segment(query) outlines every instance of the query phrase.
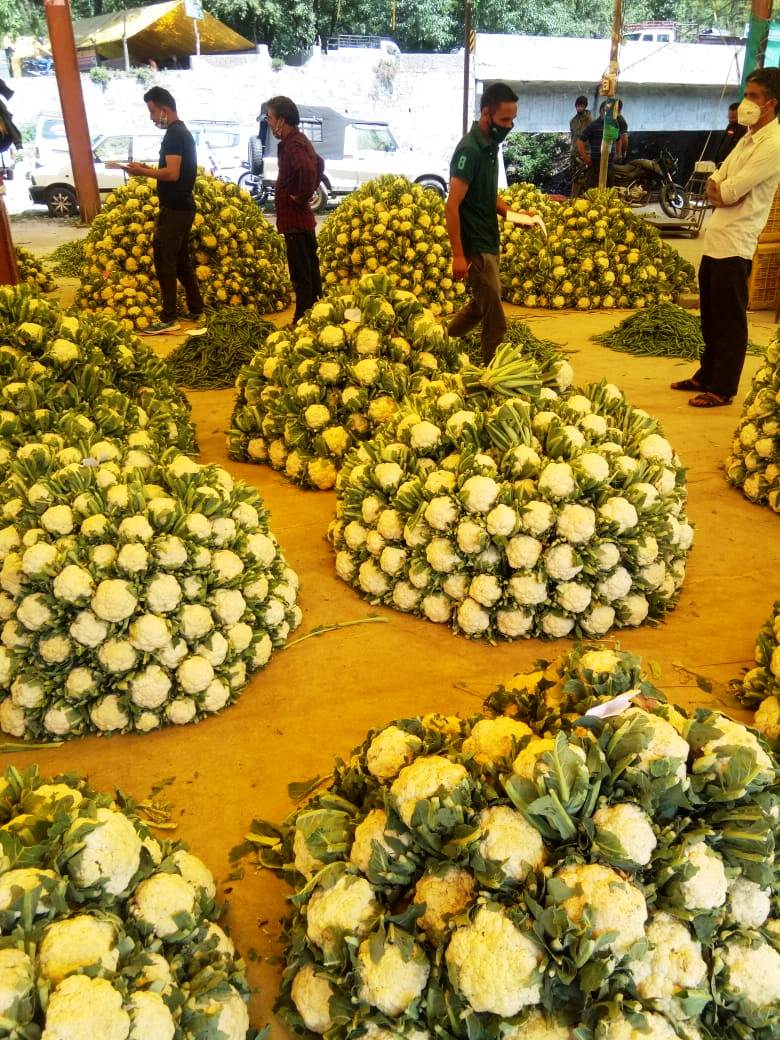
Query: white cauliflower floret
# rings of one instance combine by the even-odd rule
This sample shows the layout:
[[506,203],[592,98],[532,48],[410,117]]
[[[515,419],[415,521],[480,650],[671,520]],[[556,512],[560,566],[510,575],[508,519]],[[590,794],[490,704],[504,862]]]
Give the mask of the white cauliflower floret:
[[596,827],[605,832],[621,845],[628,859],[640,866],[645,866],[650,862],[653,852],[657,845],[657,838],[649,818],[643,809],[634,803],[619,803],[600,808],[592,817]]
[[47,927],[38,951],[38,962],[40,974],[46,979],[56,983],[68,976],[91,966],[98,966],[101,971],[110,972],[116,970],[119,954],[116,945],[116,935],[113,925],[85,914],[57,921]]
[[482,834],[478,844],[479,852],[485,860],[498,861],[501,865],[501,871],[509,880],[523,881],[531,870],[537,871],[545,862],[545,848],[540,832],[528,822],[521,813],[507,806],[494,806],[482,810],[479,816],[479,823]]
[[160,938],[166,938],[178,932],[182,926],[174,919],[183,914],[191,915],[195,908],[196,891],[181,875],[170,873],[157,873],[141,882],[135,890],[130,903],[130,911],[138,920]]
[[[22,895],[30,892],[37,888],[41,888],[35,912],[40,913],[46,912],[50,904],[43,886],[45,880],[55,881],[60,875],[51,870],[35,868],[16,868],[0,874],[0,911],[8,911],[13,901]],[[14,918],[19,918],[21,911],[17,910],[14,914]],[[15,897],[13,891],[17,889]]]
[[756,1009],[766,1009],[777,1005],[780,1000],[780,954],[767,943],[762,941],[751,946],[735,937],[726,942],[722,955],[723,962],[728,970],[729,974],[727,986],[728,992],[740,998],[750,1007]]
[[128,1003],[128,1008],[132,1022],[128,1040],[173,1040],[176,1030],[176,1026],[171,1013],[160,994],[154,991],[138,991],[133,994]]
[[730,883],[728,893],[731,916],[740,927],[756,929],[762,926],[769,916],[771,909],[770,892],[754,882],[744,877],[739,877]]
[[379,907],[372,887],[366,879],[344,874],[330,888],[316,890],[307,905],[307,936],[312,943],[323,948],[333,943],[340,935],[349,933],[361,937],[368,932],[379,912]]
[[723,905],[727,898],[728,882],[724,863],[720,855],[710,848],[703,839],[687,847],[684,854],[685,862],[696,868],[696,872],[688,879],[681,882],[680,887],[686,909],[704,911],[713,909]]
[[360,978],[359,999],[366,1002],[388,1016],[396,1017],[404,1013],[412,1002],[420,996],[428,980],[430,966],[421,947],[415,943],[410,956],[405,958],[400,947],[394,942],[386,941],[381,955],[374,961],[371,949],[371,937],[361,943],[358,952],[358,973]]
[[502,1023],[501,1040],[573,1040],[574,1035],[572,1028],[564,1024],[555,1016],[548,1016],[542,1009],[533,1009],[527,1018],[517,1024]]
[[12,1020],[18,1019],[18,1010],[21,1003],[29,1001],[35,978],[35,971],[32,959],[22,950],[10,947],[0,950],[0,1015]]
[[[720,736],[704,744],[700,750],[701,757],[705,757],[717,754],[719,747],[744,747],[751,751],[755,754],[756,763],[761,771],[770,775],[774,776],[774,766],[769,756],[761,746],[756,735],[743,725],[720,715],[713,723],[720,731]],[[728,767],[729,757],[721,756],[716,767],[719,774]]]
[[212,1020],[203,1029],[225,1040],[245,1040],[249,1024],[248,1008],[240,993],[232,986],[227,986],[227,993],[217,990],[208,990],[196,1003],[197,1010]]
[[76,855],[68,859],[67,870],[76,887],[90,887],[102,882],[105,893],[116,896],[123,893],[139,867],[142,842],[134,826],[125,814],[106,808],[97,808],[93,818],[76,818],[69,831],[70,838],[95,820],[98,824],[81,838],[83,848]]
[[616,936],[608,945],[618,956],[622,956],[633,944],[643,938],[647,911],[645,899],[640,889],[627,881],[613,869],[599,864],[575,864],[564,867],[555,876],[575,892],[563,901],[563,906],[573,923],[579,923],[586,908],[590,911],[592,932],[595,938],[610,932],[615,932]]
[[411,762],[423,745],[419,737],[396,726],[388,726],[373,738],[366,753],[367,770],[378,779],[388,779],[396,776],[403,767]]
[[387,829],[388,819],[387,813],[381,809],[372,809],[355,829],[349,857],[350,861],[364,874],[368,872],[375,842],[379,844],[389,855],[393,855],[393,851],[385,838],[386,833],[401,840],[405,845],[409,845],[409,836]]
[[327,979],[317,973],[313,964],[307,963],[298,971],[291,985],[291,998],[307,1029],[320,1034],[324,1033],[333,1025],[328,1004],[334,991]]
[[679,1040],[678,1034],[668,1019],[658,1013],[644,1012],[645,1027],[641,1028],[632,1024],[627,1018],[620,1018],[610,1021],[600,1040]]
[[414,893],[414,904],[425,904],[426,908],[424,912],[417,920],[417,924],[427,935],[430,940],[435,943],[441,942],[447,932],[449,920],[463,912],[472,904],[477,892],[477,885],[475,879],[468,871],[451,865],[444,873],[424,874],[417,881]]
[[296,870],[305,877],[309,879],[323,867],[324,863],[310,853],[304,832],[296,825],[293,843],[294,865]]
[[538,1004],[541,998],[541,971],[545,955],[532,939],[513,924],[499,908],[480,907],[472,922],[455,930],[448,945],[445,956],[451,983],[464,997],[475,1012],[485,1012],[507,1017],[515,1016],[526,1006]]
[[411,827],[415,809],[419,801],[441,794],[447,795],[468,778],[468,773],[464,766],[437,755],[421,757],[410,765],[402,769],[389,790],[395,802],[399,813],[406,826]]
[[657,912],[651,919],[645,934],[649,944],[647,952],[639,959],[630,961],[628,966],[635,980],[640,995],[647,1000],[663,1000],[675,997],[682,990],[695,989],[704,983],[707,977],[707,966],[702,955],[701,946],[683,922],[665,912]]
[[512,752],[514,743],[524,737],[532,734],[531,729],[524,723],[505,716],[501,716],[495,719],[480,719],[473,728],[469,737],[464,741],[462,749],[464,755],[473,755],[475,761],[481,765],[490,765],[508,757]]
[[[769,696],[764,699],[756,710],[754,721],[754,726],[769,740],[780,740],[780,698],[776,696]],[[777,666],[780,672],[780,659]]]
[[488,513],[493,506],[500,490],[500,486],[492,477],[482,476],[471,476],[461,486],[461,498],[467,510],[473,513]]
[[127,1040],[130,1028],[130,1017],[123,1007],[122,996],[108,980],[80,975],[74,975],[60,983],[51,994],[46,1013],[46,1024],[40,1040],[83,1040],[87,1037],[103,1040]]
[[649,713],[638,707],[631,707],[623,714],[622,719],[627,720],[641,714],[651,727],[651,739],[647,746],[638,753],[637,768],[649,774],[653,762],[665,758],[675,759],[681,761],[676,770],[679,779],[684,780],[686,775],[686,765],[690,751],[689,745],[677,732],[671,724],[661,717]]
[[207,898],[212,899],[216,894],[216,886],[213,876],[207,866],[197,857],[183,849],[179,849],[174,854],[172,858],[177,870],[184,880],[193,888],[202,892]]

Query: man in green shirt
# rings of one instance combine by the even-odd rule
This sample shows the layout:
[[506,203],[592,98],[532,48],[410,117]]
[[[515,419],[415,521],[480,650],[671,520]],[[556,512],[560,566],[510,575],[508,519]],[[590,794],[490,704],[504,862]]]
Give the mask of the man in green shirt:
[[447,230],[453,253],[452,272],[456,280],[468,279],[473,299],[454,316],[449,326],[449,334],[457,337],[465,335],[481,323],[483,360],[487,365],[506,331],[506,321],[502,307],[498,260],[500,248],[498,216],[506,217],[507,206],[498,196],[498,178],[499,146],[512,129],[517,112],[518,96],[505,83],[494,83],[485,90],[480,101],[480,117],[459,143],[451,160],[449,192],[446,205]]

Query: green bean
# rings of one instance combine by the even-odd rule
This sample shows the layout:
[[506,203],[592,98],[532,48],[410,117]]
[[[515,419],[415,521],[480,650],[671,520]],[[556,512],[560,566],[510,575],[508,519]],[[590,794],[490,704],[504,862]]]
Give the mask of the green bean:
[[206,335],[190,337],[177,347],[167,358],[178,384],[191,389],[215,389],[232,387],[241,369],[250,362],[267,337],[276,327],[249,308],[234,306],[222,308],[208,316]]
[[[673,304],[664,302],[651,305],[633,314],[611,329],[591,337],[594,342],[600,343],[614,350],[638,356],[677,357],[692,361],[698,360],[705,348],[698,314]],[[763,348],[750,342],[748,349],[750,353],[763,353]]]

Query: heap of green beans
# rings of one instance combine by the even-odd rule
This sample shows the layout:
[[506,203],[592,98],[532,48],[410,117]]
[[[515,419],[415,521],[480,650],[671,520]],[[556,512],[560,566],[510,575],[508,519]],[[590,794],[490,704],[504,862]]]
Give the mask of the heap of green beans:
[[[640,356],[675,357],[696,362],[704,350],[699,314],[668,302],[663,302],[651,305],[633,314],[611,329],[591,337],[594,342],[600,343],[614,350]],[[765,348],[760,345],[750,342],[747,349],[749,354],[764,354]]]
[[[515,320],[508,323],[507,330],[502,341],[510,344],[523,356],[534,360],[541,366],[561,359],[561,345],[555,342],[538,338],[531,330],[530,326],[526,322]],[[481,328],[474,332],[470,333],[463,340],[471,362],[479,367],[483,365],[481,345]]]
[[663,302],[650,305],[625,319],[612,329],[593,336],[592,340],[615,350],[639,356],[677,357],[692,361],[699,359],[704,348],[699,317],[696,313],[671,303]]
[[208,316],[206,335],[189,337],[170,354],[167,359],[178,385],[197,390],[229,388],[233,386],[241,369],[250,362],[269,334],[277,329],[275,325],[259,316],[252,308],[229,305]]
[[53,273],[60,276],[71,277],[79,277],[85,261],[83,243],[80,239],[60,244],[45,258],[53,264]]

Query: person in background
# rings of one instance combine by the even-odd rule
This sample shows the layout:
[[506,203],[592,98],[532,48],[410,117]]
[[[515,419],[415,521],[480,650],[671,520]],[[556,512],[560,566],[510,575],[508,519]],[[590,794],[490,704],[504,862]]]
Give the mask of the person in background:
[[[604,134],[607,102],[603,100],[600,105],[598,118],[594,120],[582,131],[578,144],[580,160],[588,167],[587,188],[597,187],[598,183],[602,142]],[[622,104],[619,100],[616,105],[617,110],[616,119],[618,127],[619,136],[610,148],[610,162],[613,157],[623,160],[628,151],[628,129],[626,121],[620,113]]]
[[498,173],[499,147],[513,128],[519,98],[506,83],[493,83],[485,90],[480,101],[480,117],[458,144],[451,160],[449,192],[446,203],[446,226],[453,253],[452,272],[454,280],[468,280],[473,299],[452,318],[448,329],[450,336],[463,336],[482,323],[481,349],[485,365],[491,360],[506,331],[506,321],[501,301],[499,266],[500,242],[498,216],[506,217],[508,207],[498,196]]
[[715,161],[718,166],[722,164],[732,151],[736,145],[747,132],[747,127],[740,125],[738,119],[738,103],[731,103],[728,109],[728,120],[726,129],[722,137],[717,150]]
[[180,328],[177,318],[177,279],[185,290],[188,309],[186,320],[200,321],[204,307],[189,249],[189,236],[196,212],[193,190],[197,169],[196,145],[190,132],[178,116],[174,97],[164,88],[155,85],[143,95],[152,123],[166,131],[162,141],[158,167],[150,167],[138,162],[120,164],[129,174],[154,178],[158,183],[159,213],[153,239],[154,262],[162,298],[161,316],[143,332],[149,336],[174,331]]
[[737,391],[747,349],[748,337],[747,308],[749,297],[749,275],[758,238],[767,220],[780,178],[780,126],[777,117],[780,100],[780,71],[776,67],[753,71],[747,78],[744,97],[738,108],[738,122],[748,130],[721,166],[707,181],[707,198],[714,211],[706,229],[699,276],[701,325],[705,348],[694,377],[670,384],[673,390],[697,392],[687,403],[696,408],[711,408],[729,405]]
[[278,230],[285,238],[290,276],[295,293],[296,301],[293,321],[297,322],[302,316],[322,295],[322,285],[317,246],[315,218],[308,201],[318,188],[323,174],[324,163],[307,137],[299,130],[300,118],[298,108],[290,98],[278,95],[268,101],[266,107],[266,119],[274,137],[278,139],[278,173],[275,192],[275,204]]
[[570,145],[570,175],[572,179],[576,170],[578,155],[578,143],[580,135],[587,125],[594,119],[587,107],[587,98],[583,95],[579,95],[575,102],[575,116],[570,119],[570,132],[571,136]]

